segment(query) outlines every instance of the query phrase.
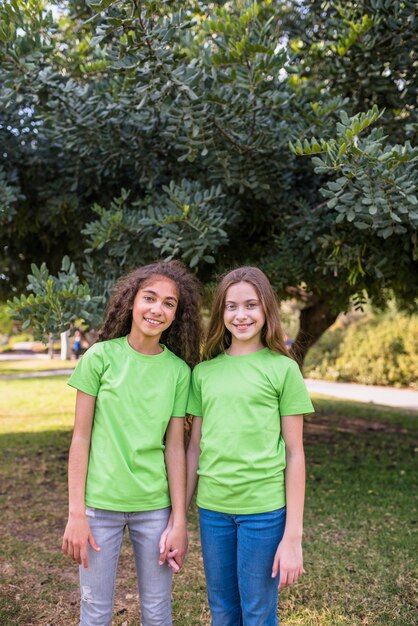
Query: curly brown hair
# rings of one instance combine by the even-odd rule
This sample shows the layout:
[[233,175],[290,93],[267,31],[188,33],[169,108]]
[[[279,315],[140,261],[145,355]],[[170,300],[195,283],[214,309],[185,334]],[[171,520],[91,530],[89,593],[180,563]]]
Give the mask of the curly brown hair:
[[159,261],[139,268],[120,278],[115,285],[106,309],[103,322],[98,334],[98,341],[103,341],[128,335],[131,329],[132,321],[132,306],[139,289],[147,282],[155,278],[162,277],[172,280],[178,289],[179,299],[175,318],[170,327],[163,332],[160,341],[192,367],[200,361],[201,322],[200,324],[200,287],[198,281],[180,261]]
[[252,285],[256,291],[262,305],[266,320],[262,332],[261,338],[263,345],[274,351],[284,355],[290,356],[285,343],[284,334],[281,326],[278,300],[267,277],[258,267],[243,266],[224,274],[215,290],[204,352],[204,359],[209,360],[224,352],[231,344],[231,332],[225,327],[224,320],[225,301],[227,290],[233,285],[240,282],[246,282]]

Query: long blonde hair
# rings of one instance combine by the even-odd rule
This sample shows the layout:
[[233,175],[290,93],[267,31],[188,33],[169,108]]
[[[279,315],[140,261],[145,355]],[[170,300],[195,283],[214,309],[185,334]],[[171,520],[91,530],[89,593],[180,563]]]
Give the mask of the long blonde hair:
[[286,346],[279,313],[279,304],[276,296],[266,275],[259,269],[255,267],[244,266],[233,270],[223,276],[214,293],[213,301],[206,342],[203,356],[205,360],[209,360],[224,352],[231,344],[232,337],[230,331],[225,327],[224,318],[225,301],[227,290],[235,283],[246,282],[252,285],[256,291],[262,305],[266,319],[261,336],[262,343],[271,350],[290,357]]

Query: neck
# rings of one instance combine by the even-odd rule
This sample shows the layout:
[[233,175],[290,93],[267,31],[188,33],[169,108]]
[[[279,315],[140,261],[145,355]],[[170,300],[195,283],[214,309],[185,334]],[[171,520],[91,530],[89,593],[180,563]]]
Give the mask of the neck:
[[233,337],[231,344],[227,351],[226,351],[228,355],[233,356],[240,356],[252,353],[260,350],[265,347],[257,337],[252,341],[245,342],[237,340]]
[[155,355],[160,353],[163,351],[159,343],[161,335],[153,337],[146,337],[142,335],[136,335],[131,331],[128,335],[127,339],[130,346],[135,350],[140,353],[147,355]]

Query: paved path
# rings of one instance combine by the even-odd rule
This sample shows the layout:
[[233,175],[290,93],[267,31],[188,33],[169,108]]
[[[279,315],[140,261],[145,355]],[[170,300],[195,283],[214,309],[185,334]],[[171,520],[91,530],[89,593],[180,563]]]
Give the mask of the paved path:
[[[323,395],[362,402],[371,403],[417,411],[418,411],[418,391],[388,387],[347,383],[342,383],[310,379],[306,379],[307,386],[309,391]],[[45,370],[33,372],[17,372],[14,374],[0,375],[0,380],[5,380],[26,378],[45,377],[55,375],[70,375],[74,369],[65,369]],[[44,360],[49,357],[46,355],[37,355],[32,357],[25,353],[13,355],[9,354],[0,355],[0,360],[14,360],[30,358],[38,358]]]
[[17,372],[12,374],[0,375],[0,380],[11,380],[32,378],[56,376],[61,375],[70,375],[75,369],[63,368],[64,369],[42,370],[30,372]]
[[388,387],[356,384],[350,383],[340,383],[320,380],[306,379],[306,383],[309,391],[329,396],[346,399],[389,406],[418,411],[418,391]]
[[10,361],[31,360],[48,360],[50,357],[46,354],[37,354],[30,351],[20,351],[18,352],[12,352],[0,353],[0,361]]

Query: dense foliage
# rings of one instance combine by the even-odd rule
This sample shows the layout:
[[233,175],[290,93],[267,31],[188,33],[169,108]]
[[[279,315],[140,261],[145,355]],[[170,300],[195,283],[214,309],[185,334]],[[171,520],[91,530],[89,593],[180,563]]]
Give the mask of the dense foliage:
[[5,0],[0,11],[0,119],[1,247],[3,260],[2,291],[6,296],[23,290],[31,262],[35,263],[29,283],[32,296],[13,299],[14,314],[44,333],[63,329],[78,315],[95,325],[111,285],[121,273],[158,256],[183,259],[207,283],[222,270],[238,264],[256,263],[267,271],[281,297],[298,297],[303,308],[295,350],[302,356],[353,298],[360,303],[365,293],[380,306],[392,292],[404,308],[413,306],[418,284],[418,200],[415,194],[417,150],[412,147],[416,134],[416,8],[413,2],[370,0],[362,3],[259,1],[226,2],[126,0],[65,0],[53,14],[41,0]]
[[315,354],[310,354],[306,362],[307,374],[312,377],[340,381],[347,381],[367,384],[409,386],[418,387],[418,315],[407,316],[398,314],[350,325],[345,331],[341,328],[325,333],[314,349]]

